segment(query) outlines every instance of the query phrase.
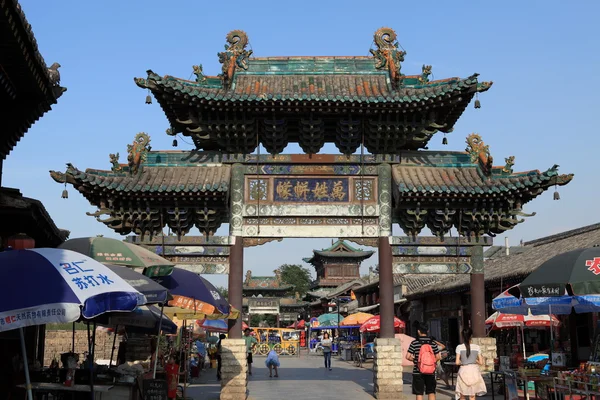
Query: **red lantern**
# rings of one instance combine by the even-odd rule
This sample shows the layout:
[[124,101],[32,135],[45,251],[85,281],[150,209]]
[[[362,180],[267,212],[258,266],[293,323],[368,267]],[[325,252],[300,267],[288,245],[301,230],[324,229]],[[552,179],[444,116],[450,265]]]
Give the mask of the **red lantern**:
[[26,249],[30,249],[35,248],[35,240],[25,234],[21,233],[16,235],[12,236],[7,239],[7,247],[10,247],[15,250]]

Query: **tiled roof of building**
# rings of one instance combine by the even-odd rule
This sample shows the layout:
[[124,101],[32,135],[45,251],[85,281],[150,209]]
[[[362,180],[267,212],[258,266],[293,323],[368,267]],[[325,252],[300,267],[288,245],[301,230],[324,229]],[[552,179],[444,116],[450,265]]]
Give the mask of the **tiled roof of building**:
[[362,249],[358,249],[350,245],[345,240],[337,240],[328,248],[321,250],[313,250],[313,257],[303,258],[303,261],[314,265],[317,260],[321,258],[355,258],[364,260],[370,258],[375,251],[363,251]]
[[[524,243],[521,252],[507,256],[502,256],[486,260],[484,266],[486,283],[498,282],[502,279],[506,283],[523,279],[547,260],[562,253],[573,250],[592,247],[600,244],[600,224],[595,224]],[[411,293],[411,297],[417,298],[435,294],[464,291],[469,288],[470,278],[467,274],[447,276],[442,280],[427,285]]]
[[[404,77],[402,88],[394,89],[389,81],[388,72],[375,69],[376,61],[371,57],[281,57],[277,58],[253,58],[248,60],[248,70],[236,72],[231,88],[222,87],[220,80],[211,79],[201,82],[191,81],[167,75],[163,77],[149,70],[145,80],[135,80],[140,87],[148,88],[156,94],[165,93],[168,97],[177,94],[186,95],[192,98],[224,102],[233,102],[240,101],[258,103],[265,101],[325,101],[351,103],[394,103],[408,108],[414,103],[426,102],[430,103],[454,97],[465,96],[465,107],[476,92],[486,90],[492,85],[485,83],[479,83],[475,74],[467,78],[451,78],[424,83],[420,83],[417,76]],[[160,102],[163,96],[157,96]]]
[[[413,292],[418,290],[422,287],[439,281],[444,279],[444,275],[436,274],[394,274],[393,278],[394,286],[405,285],[408,292],[403,294],[405,296]],[[367,283],[360,287],[355,289],[355,293],[360,293],[379,286],[379,277],[377,277],[369,283]]]
[[0,90],[3,94],[4,99],[0,103],[4,111],[10,116],[12,124],[3,126],[3,133],[0,137],[0,160],[4,159],[31,126],[49,110],[66,89],[61,87],[50,79],[48,68],[40,52],[31,26],[28,22],[22,9],[17,0],[5,0],[0,2],[0,39],[2,43],[2,50],[0,54]]
[[567,183],[572,179],[572,175],[559,175],[558,170],[553,167],[544,172],[536,170],[517,173],[502,173],[502,167],[496,167],[489,173],[484,172],[478,163],[472,163],[470,155],[466,153],[453,153],[451,159],[455,162],[459,160],[459,164],[449,164],[441,163],[435,166],[423,165],[417,156],[413,161],[409,159],[402,163],[393,167],[393,176],[400,195],[418,195],[424,193],[430,195],[443,195],[467,194],[473,196],[484,196],[492,194],[515,195],[521,194],[530,199],[544,192],[538,188],[546,189],[556,184],[563,185]]
[[117,172],[93,169],[88,169],[84,172],[72,167],[68,169],[66,174],[52,171],[51,175],[58,183],[72,183],[76,189],[84,195],[94,189],[112,192],[119,192],[125,195],[129,193],[137,195],[168,193],[185,193],[189,195],[219,192],[226,193],[229,189],[231,170],[229,165],[220,165],[218,166],[174,167],[164,167],[144,166],[139,173],[133,174],[123,171]]

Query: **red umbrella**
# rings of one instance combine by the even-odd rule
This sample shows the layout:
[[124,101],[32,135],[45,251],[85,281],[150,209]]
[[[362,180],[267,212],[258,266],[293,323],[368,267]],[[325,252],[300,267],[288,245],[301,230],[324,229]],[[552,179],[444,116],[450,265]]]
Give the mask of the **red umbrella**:
[[246,323],[242,321],[242,329],[243,331],[248,328],[250,327],[246,324]]
[[[380,331],[380,315],[376,315],[364,322],[360,328],[360,332],[376,332]],[[394,329],[405,329],[405,323],[397,317],[394,317]]]
[[552,315],[531,315],[507,314],[496,312],[486,320],[486,325],[496,328],[521,327],[543,327],[558,326],[560,323],[556,316]]

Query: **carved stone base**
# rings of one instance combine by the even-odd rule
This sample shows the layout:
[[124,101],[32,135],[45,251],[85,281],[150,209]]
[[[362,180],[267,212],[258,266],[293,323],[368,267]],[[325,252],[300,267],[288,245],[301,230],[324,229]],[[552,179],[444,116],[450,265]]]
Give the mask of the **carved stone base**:
[[401,343],[399,339],[390,339],[376,338],[374,350],[375,348],[374,372],[375,376],[374,387],[374,394],[377,399],[399,399],[403,390],[403,378],[402,355]]
[[247,374],[246,347],[244,339],[223,339],[222,344],[222,352],[221,387],[220,400],[245,400],[247,397]]
[[494,360],[497,356],[497,352],[496,339],[494,338],[487,337],[485,338],[472,338],[471,343],[479,345],[484,359],[484,365],[481,367],[482,371],[494,371]]

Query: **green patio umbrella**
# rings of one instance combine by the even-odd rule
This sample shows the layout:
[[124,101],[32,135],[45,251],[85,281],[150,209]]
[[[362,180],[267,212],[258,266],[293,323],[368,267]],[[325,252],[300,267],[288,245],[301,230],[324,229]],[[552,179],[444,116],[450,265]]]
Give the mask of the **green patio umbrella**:
[[542,297],[563,297],[566,291],[569,296],[581,296],[600,295],[600,247],[592,247],[566,252],[551,258],[542,264],[518,285],[518,289],[523,298]]
[[171,275],[174,265],[173,263],[142,247],[115,239],[103,237],[86,237],[84,238],[77,238],[68,240],[61,245],[60,248],[74,251],[85,255],[103,264],[120,265],[120,266],[144,268],[144,275],[151,277]]
[[[317,318],[319,323],[319,326],[336,326],[340,324],[343,319],[343,317],[336,313],[328,313],[330,314],[325,314],[321,315]],[[339,317],[339,321],[338,323],[338,319]]]

